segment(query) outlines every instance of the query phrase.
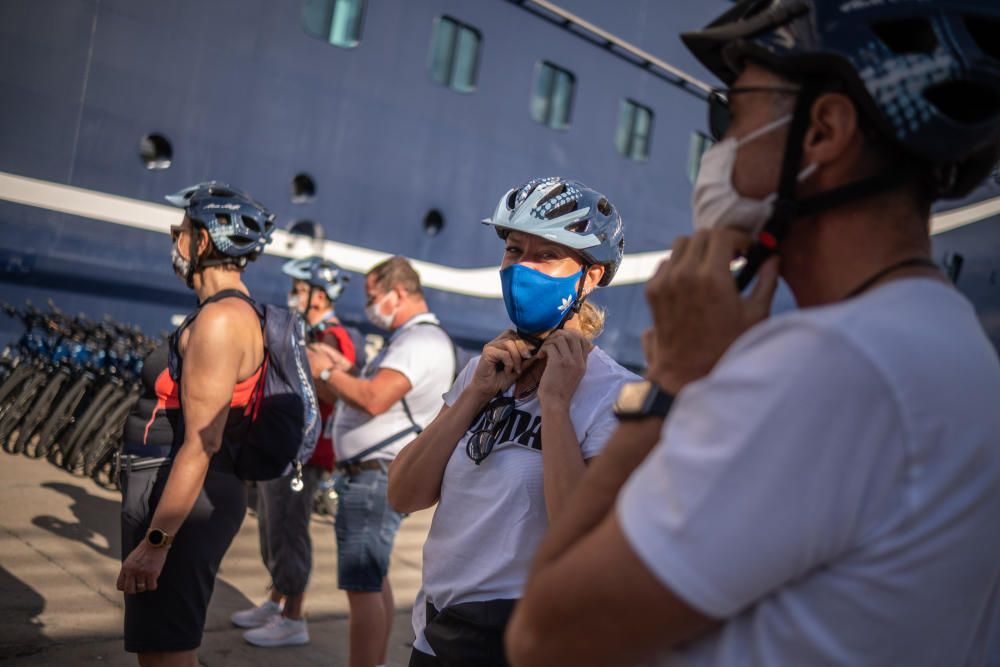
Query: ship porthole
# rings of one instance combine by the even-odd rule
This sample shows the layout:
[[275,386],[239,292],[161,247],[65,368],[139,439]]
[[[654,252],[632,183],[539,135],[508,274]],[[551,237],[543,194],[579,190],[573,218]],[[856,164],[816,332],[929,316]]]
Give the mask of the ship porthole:
[[292,180],[291,189],[292,187],[292,202],[297,204],[308,203],[314,199],[316,192],[316,186],[312,177],[305,172],[296,174]]
[[163,135],[154,133],[145,136],[140,140],[139,151],[140,157],[148,170],[162,170],[170,167],[172,159],[172,147],[170,143]]
[[442,229],[445,222],[443,214],[437,209],[432,209],[428,211],[423,220],[423,226],[425,233],[429,236],[436,236]]

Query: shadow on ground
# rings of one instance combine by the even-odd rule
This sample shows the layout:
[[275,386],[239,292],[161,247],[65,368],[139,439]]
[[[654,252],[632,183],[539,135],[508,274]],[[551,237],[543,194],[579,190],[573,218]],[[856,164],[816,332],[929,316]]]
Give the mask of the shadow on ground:
[[[79,542],[87,546],[100,555],[119,560],[121,548],[120,533],[117,522],[109,521],[109,517],[117,517],[120,510],[120,503],[90,494],[87,490],[74,484],[58,482],[46,482],[40,486],[62,493],[73,501],[69,508],[73,513],[77,521],[73,524],[52,515],[40,515],[33,518],[32,523],[61,537]],[[98,536],[104,537],[104,544],[94,538]]]

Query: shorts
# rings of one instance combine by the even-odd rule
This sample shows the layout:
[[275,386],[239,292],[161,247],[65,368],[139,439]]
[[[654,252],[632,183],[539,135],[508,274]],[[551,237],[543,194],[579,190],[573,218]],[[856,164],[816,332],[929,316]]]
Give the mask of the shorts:
[[257,505],[260,548],[263,561],[271,577],[274,588],[285,596],[297,596],[305,593],[312,567],[312,546],[309,530],[315,492],[323,472],[320,468],[307,465],[302,468],[303,487],[298,493],[292,490],[290,484],[296,474],[294,470],[288,474],[273,480],[258,482],[258,500]]
[[382,583],[387,573],[393,544],[402,516],[390,507],[387,498],[387,472],[381,469],[360,471],[354,475],[344,475],[337,478],[334,487],[338,495],[338,508],[335,521],[338,561],[338,587],[343,590],[357,592],[378,592],[382,590]]
[[[238,532],[246,512],[247,490],[245,485],[233,472],[210,467],[203,486],[189,515],[173,539],[155,590],[133,595],[125,595],[124,632],[125,651],[137,653],[186,651],[197,649],[201,644],[207,610],[221,560]],[[171,465],[122,473],[122,559],[126,557],[144,538],[167,481]]]

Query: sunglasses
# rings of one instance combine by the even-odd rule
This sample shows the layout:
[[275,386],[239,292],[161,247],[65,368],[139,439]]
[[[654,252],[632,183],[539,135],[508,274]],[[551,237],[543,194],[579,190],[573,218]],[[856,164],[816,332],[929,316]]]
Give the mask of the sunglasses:
[[515,406],[515,401],[513,397],[497,395],[483,410],[485,416],[481,427],[470,436],[466,448],[467,455],[478,465],[491,453],[502,430],[503,426],[512,414]]
[[764,86],[756,87],[738,87],[726,89],[713,89],[708,95],[708,127],[710,135],[714,141],[721,141],[731,125],[732,117],[730,106],[730,97],[735,94],[750,93],[797,94],[801,89],[793,87]]
[[177,240],[182,232],[186,230],[180,225],[170,225],[170,233],[172,242],[176,243]]

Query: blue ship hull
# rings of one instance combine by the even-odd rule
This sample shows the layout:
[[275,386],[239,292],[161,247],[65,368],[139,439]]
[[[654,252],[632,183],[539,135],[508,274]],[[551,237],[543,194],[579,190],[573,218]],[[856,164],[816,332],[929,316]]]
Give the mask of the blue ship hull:
[[[34,178],[43,193],[29,202],[10,194],[0,196],[0,298],[9,301],[53,299],[64,311],[113,316],[155,332],[171,329],[171,317],[189,311],[194,298],[171,273],[166,228],[147,229],[142,220],[116,220],[73,204],[63,187],[147,205],[186,185],[213,177],[240,186],[275,210],[282,224],[311,219],[324,227],[331,259],[360,272],[373,252],[407,255],[430,266],[429,304],[460,343],[473,349],[508,325],[496,276],[485,288],[483,275],[499,264],[503,245],[481,224],[506,188],[532,177],[557,174],[575,177],[601,190],[621,209],[627,225],[627,253],[635,266],[690,229],[688,156],[692,133],[704,127],[704,102],[689,88],[672,82],[507,0],[369,1],[360,45],[344,50],[304,33],[301,1],[233,0],[154,2],[150,0],[6,0],[0,8],[0,179]],[[963,258],[956,285],[974,302],[992,342],[1000,348],[1000,256],[999,187],[992,180],[964,202],[946,202],[937,212],[956,211],[934,236],[934,257],[944,263]],[[562,6],[690,73],[702,76],[675,36],[717,14],[726,3],[565,0]],[[475,91],[461,94],[431,81],[427,66],[433,23],[444,14],[476,27],[483,36]],[[608,326],[600,344],[623,363],[641,367],[640,333],[649,323],[641,279],[599,291],[593,300],[609,309]],[[529,104],[533,72],[541,60],[572,70],[578,83],[569,129],[556,131],[531,119]],[[656,113],[648,161],[633,161],[616,153],[614,136],[621,99],[636,100]],[[303,253],[301,244],[264,257],[245,274],[255,296],[283,304],[289,283],[279,270],[286,257]],[[169,170],[148,170],[138,155],[139,140],[152,132],[169,138],[174,152]],[[364,295],[358,278],[337,305],[343,320],[362,323]],[[307,203],[293,203],[290,183],[297,173],[308,173],[316,182],[316,196]],[[444,221],[438,234],[427,234],[423,220],[433,209]],[[2,320],[0,335],[11,338],[16,324]],[[776,308],[792,307],[790,296],[782,292]]]

